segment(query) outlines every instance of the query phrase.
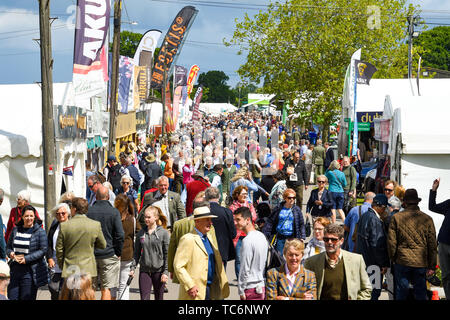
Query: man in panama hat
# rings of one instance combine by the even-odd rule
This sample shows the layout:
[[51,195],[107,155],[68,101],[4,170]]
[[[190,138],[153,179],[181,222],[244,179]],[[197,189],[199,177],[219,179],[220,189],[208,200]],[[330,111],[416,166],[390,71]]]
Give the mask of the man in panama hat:
[[184,235],[180,240],[175,256],[173,265],[175,274],[180,283],[179,296],[179,300],[221,300],[229,297],[229,286],[221,256],[219,251],[209,232],[212,226],[212,219],[218,217],[211,214],[209,207],[205,206],[194,209],[193,214],[190,218],[194,220],[195,226],[193,231]]

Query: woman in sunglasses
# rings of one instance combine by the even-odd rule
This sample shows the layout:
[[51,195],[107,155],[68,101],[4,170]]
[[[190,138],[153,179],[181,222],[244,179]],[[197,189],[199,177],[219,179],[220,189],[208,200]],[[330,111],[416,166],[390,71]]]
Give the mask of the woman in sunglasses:
[[276,249],[282,256],[284,246],[287,239],[291,239],[296,238],[303,241],[306,237],[305,232],[305,226],[302,213],[300,207],[295,204],[296,198],[296,191],[288,187],[283,194],[284,201],[277,207],[275,208],[265,224],[262,231],[272,244],[275,235],[276,241]]
[[134,207],[135,216],[139,212],[139,208],[138,197],[136,190],[132,188],[132,179],[131,177],[127,175],[123,175],[121,178],[121,186],[118,191],[118,195],[122,193],[128,196],[128,197],[131,201]]
[[334,204],[333,199],[331,192],[327,189],[325,187],[328,181],[327,177],[324,175],[319,175],[317,179],[318,188],[311,191],[311,194],[306,207],[306,212],[311,214],[314,219],[321,217],[331,218],[331,214],[332,214],[331,210]]

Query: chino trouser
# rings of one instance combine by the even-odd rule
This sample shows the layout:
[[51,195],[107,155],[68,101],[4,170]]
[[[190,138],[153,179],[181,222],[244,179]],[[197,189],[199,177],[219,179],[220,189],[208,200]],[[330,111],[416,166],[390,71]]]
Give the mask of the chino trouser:
[[442,277],[442,284],[444,289],[445,295],[447,300],[450,300],[450,245],[442,243],[439,243],[438,248],[439,263],[441,271]]
[[303,201],[303,197],[304,187],[305,187],[303,184],[296,187],[295,186],[296,198],[296,205],[301,209],[302,209]]
[[317,165],[319,164],[315,164],[314,167],[314,174],[315,172],[314,179],[314,184],[316,184],[317,178],[319,175],[323,175],[324,173],[324,166],[323,164]]

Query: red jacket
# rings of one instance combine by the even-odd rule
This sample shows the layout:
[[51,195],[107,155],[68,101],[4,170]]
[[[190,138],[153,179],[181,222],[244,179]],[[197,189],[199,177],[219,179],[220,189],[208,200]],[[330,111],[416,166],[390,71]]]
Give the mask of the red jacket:
[[206,180],[205,179],[200,177],[196,177],[194,181],[189,182],[186,186],[187,197],[186,202],[186,215],[189,216],[193,213],[193,203],[194,199],[198,193],[205,190],[209,187],[210,187],[210,183]]
[[[5,235],[5,240],[7,244],[8,242],[8,240],[11,233],[14,227],[20,221],[22,217],[22,213],[20,209],[17,207],[15,207],[11,209],[10,214],[7,225],[7,227]],[[36,218],[40,219],[39,215],[38,214],[36,210]]]
[[140,207],[142,210],[145,195],[151,192],[154,192],[158,190],[158,188],[152,188],[147,190],[146,190],[144,194],[142,195],[141,196],[141,203]]

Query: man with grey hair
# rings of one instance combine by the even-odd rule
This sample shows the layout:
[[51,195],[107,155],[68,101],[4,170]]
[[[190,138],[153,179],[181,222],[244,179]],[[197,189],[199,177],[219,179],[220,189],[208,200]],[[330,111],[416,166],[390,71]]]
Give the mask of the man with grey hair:
[[[186,217],[186,211],[179,194],[175,192],[169,191],[169,180],[166,176],[162,176],[158,178],[157,186],[158,190],[150,192],[145,195],[143,203],[143,207],[150,205],[156,206],[160,208],[162,212],[167,218],[167,225],[170,230],[173,224],[178,220]],[[140,214],[140,223],[143,218],[143,214]]]
[[225,269],[228,261],[235,259],[235,250],[233,240],[237,235],[232,212],[230,209],[220,206],[219,202],[220,196],[220,190],[215,187],[208,187],[205,191],[205,200],[210,202],[210,210],[213,215],[217,216],[217,218],[212,220],[213,225],[216,231],[216,235],[218,244],[218,248],[220,252]]
[[[6,244],[4,236],[4,227],[2,217],[0,213],[0,231],[1,235],[0,240],[0,261],[6,261]],[[0,206],[3,202],[4,196],[4,190],[0,188]]]
[[355,226],[356,226],[361,216],[368,211],[368,210],[372,205],[373,200],[376,194],[372,192],[367,192],[365,195],[363,204],[352,208],[347,215],[344,222],[344,228],[347,234],[346,238],[346,242],[344,246],[345,249],[353,253],[355,248],[355,243],[353,235],[355,230]]

